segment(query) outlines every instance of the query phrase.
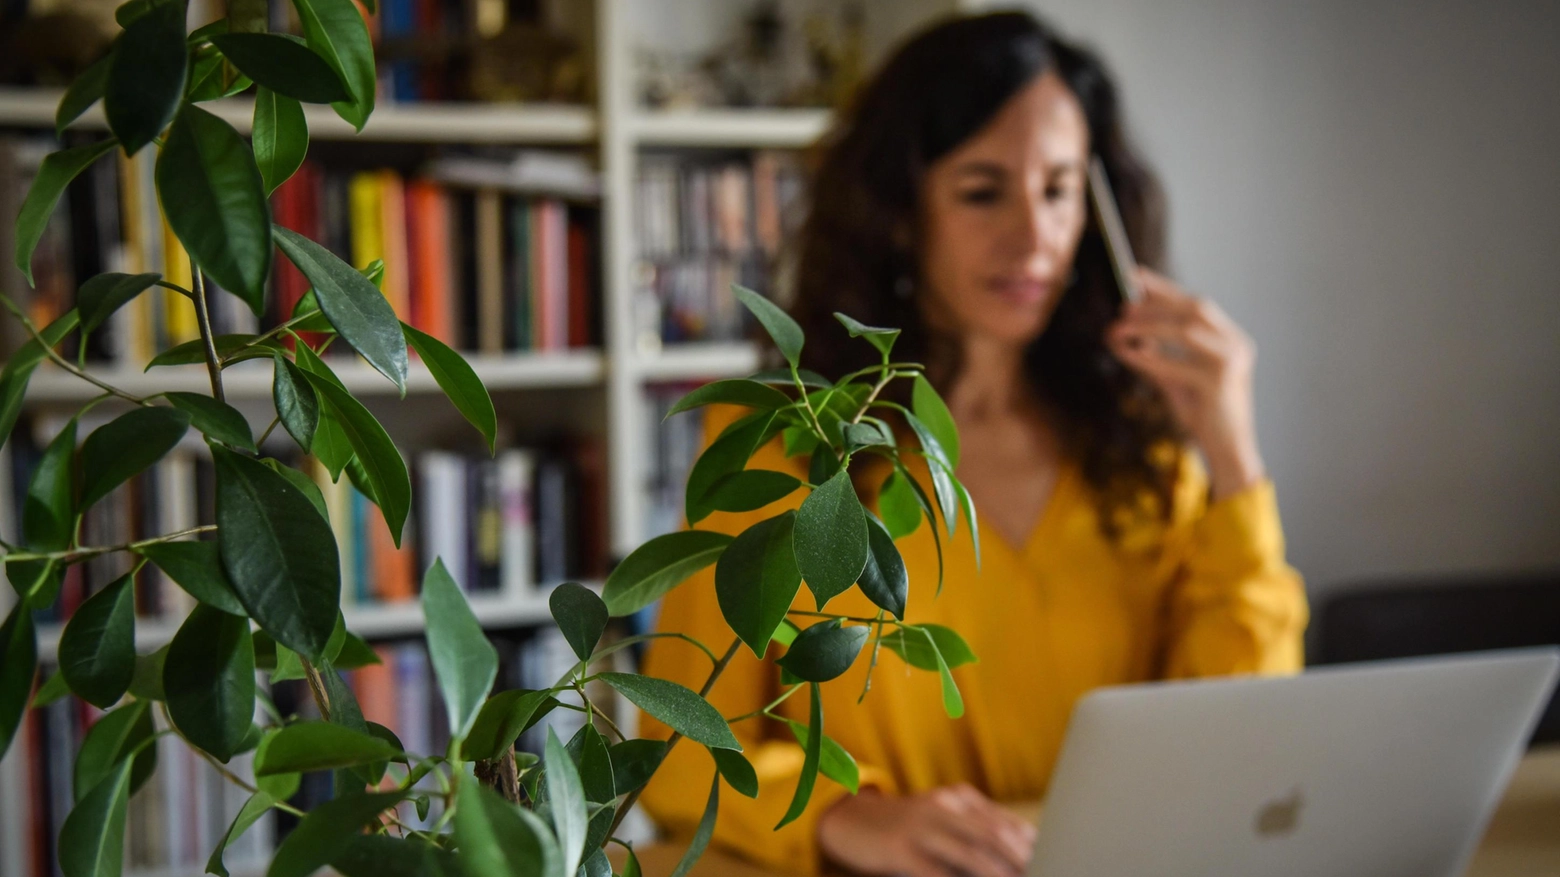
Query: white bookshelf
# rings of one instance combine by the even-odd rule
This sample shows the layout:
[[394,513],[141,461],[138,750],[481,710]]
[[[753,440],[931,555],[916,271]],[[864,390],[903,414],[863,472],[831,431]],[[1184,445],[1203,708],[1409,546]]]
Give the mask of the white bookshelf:
[[796,148],[809,147],[825,132],[831,116],[826,110],[808,109],[720,109],[716,110],[672,110],[661,112],[634,112],[627,120],[628,135],[641,147]]

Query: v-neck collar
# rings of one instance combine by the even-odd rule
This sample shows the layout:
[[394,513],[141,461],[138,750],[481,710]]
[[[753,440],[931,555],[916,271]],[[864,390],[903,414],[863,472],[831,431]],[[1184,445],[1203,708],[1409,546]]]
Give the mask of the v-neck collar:
[[[1022,543],[1014,544],[1006,535],[996,528],[983,528],[981,534],[983,550],[994,544],[1028,565],[1046,542],[1046,534],[1057,524],[1053,521],[1061,515],[1059,509],[1067,500],[1069,491],[1073,488],[1074,468],[1072,462],[1064,459],[1060,462],[1050,495]],[[979,504],[972,495],[971,500],[977,507],[976,512],[980,514]]]

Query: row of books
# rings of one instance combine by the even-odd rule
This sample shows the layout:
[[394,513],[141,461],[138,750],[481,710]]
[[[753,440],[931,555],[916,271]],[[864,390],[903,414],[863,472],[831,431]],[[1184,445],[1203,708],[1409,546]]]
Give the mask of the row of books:
[[793,154],[761,150],[745,161],[711,161],[670,156],[649,156],[641,162],[636,185],[636,237],[639,247],[638,284],[654,295],[654,320],[664,341],[729,340],[745,335],[745,316],[729,291],[734,281],[768,294],[774,290],[771,280],[777,268],[783,240],[800,219],[801,169]]

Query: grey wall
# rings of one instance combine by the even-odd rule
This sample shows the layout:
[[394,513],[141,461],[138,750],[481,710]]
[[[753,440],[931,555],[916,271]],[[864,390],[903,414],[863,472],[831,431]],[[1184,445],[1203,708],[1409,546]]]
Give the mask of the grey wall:
[[1262,3],[1219,0],[1041,0],[1032,3],[1066,33],[1095,45],[1120,76],[1130,125],[1169,189],[1173,270],[1180,280],[1220,302],[1258,341],[1257,403],[1262,444],[1278,488],[1293,560],[1317,593],[1365,576],[1560,567],[1560,50],[1560,3],[1343,0]]

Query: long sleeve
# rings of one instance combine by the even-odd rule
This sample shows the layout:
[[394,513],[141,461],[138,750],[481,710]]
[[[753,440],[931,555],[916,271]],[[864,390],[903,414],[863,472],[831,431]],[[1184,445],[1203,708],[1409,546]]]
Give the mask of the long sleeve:
[[1181,494],[1190,498],[1191,511],[1182,525],[1184,552],[1168,591],[1168,636],[1164,674],[1168,679],[1239,673],[1298,673],[1303,663],[1302,637],[1309,615],[1301,576],[1285,561],[1285,546],[1274,487],[1267,479],[1216,502],[1205,505],[1206,481],[1200,470],[1189,466]]

